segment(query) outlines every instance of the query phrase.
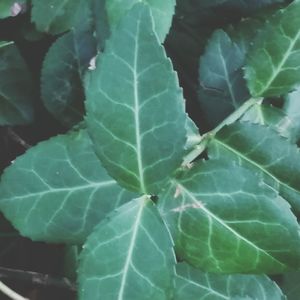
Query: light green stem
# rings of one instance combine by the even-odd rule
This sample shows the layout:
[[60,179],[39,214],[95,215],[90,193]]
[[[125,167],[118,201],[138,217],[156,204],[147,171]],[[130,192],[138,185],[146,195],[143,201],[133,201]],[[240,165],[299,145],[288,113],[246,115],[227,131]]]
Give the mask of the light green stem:
[[203,135],[199,144],[195,146],[194,147],[192,151],[186,155],[183,162],[183,166],[185,166],[189,164],[195,159],[206,149],[207,145],[217,132],[218,132],[225,126],[233,123],[243,116],[244,113],[248,111],[251,107],[258,103],[262,102],[262,98],[251,98],[244,103],[236,110],[223,121],[214,129],[210,131]]
[[0,291],[4,294],[6,295],[13,300],[30,300],[27,298],[25,298],[15,292],[7,286],[2,282],[0,280]]

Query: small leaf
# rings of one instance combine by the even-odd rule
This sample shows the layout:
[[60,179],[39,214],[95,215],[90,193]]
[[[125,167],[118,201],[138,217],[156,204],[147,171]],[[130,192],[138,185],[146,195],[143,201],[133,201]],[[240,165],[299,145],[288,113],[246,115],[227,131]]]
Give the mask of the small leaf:
[[190,264],[207,272],[228,273],[278,273],[290,268],[296,268],[300,266],[300,249],[299,226],[286,201],[279,197],[276,192],[261,181],[248,170],[232,164],[228,164],[212,160],[198,164],[191,169],[182,174],[180,179],[174,180],[169,188],[160,198],[159,206],[163,217],[166,221],[172,234],[177,255]]
[[111,39],[107,44],[106,51],[96,62],[96,69],[88,74],[86,85],[87,124],[95,146],[96,152],[109,174],[125,187],[131,190],[148,194],[156,194],[172,172],[180,166],[184,152],[184,146],[186,139],[186,115],[184,111],[184,103],[182,91],[179,87],[178,80],[170,62],[152,30],[152,23],[149,8],[142,4],[138,4],[131,10],[122,23],[119,30],[114,32]]
[[114,27],[119,24],[120,21],[126,14],[136,3],[143,2],[148,4],[152,11],[154,25],[156,34],[157,34],[161,42],[163,42],[171,26],[173,15],[175,11],[175,0],[166,0],[162,1],[150,0],[146,0],[142,1],[138,0],[129,0],[123,1],[115,0],[106,1],[106,6],[108,17],[110,24]]
[[300,155],[298,147],[279,135],[275,131],[270,128],[258,125],[246,123],[235,123],[220,130],[208,146],[208,154],[210,158],[219,158],[225,160],[232,160],[243,166],[248,168],[254,172],[257,176],[261,176],[267,183],[278,190],[281,196],[291,203],[294,209],[300,211]]
[[287,138],[294,142],[296,141],[294,137],[296,129],[294,122],[289,116],[287,116],[283,110],[267,104],[257,103],[251,107],[242,117],[239,121],[245,122],[249,122],[262,125],[269,126],[276,131],[282,136]]
[[74,27],[74,26],[82,21],[82,16],[88,14],[89,9],[90,0],[63,0],[65,1],[57,0],[32,0],[32,11],[31,15],[32,21],[37,27],[38,31],[51,33],[52,34],[58,34],[66,31]]
[[32,148],[24,155],[19,157],[3,174],[0,186],[0,209],[5,215],[21,233],[21,234],[34,240],[52,242],[83,243],[96,224],[104,218],[108,212],[129,200],[133,195],[120,188],[115,181],[108,176],[93,151],[91,142],[86,132],[81,131],[55,137]]
[[13,42],[0,42],[0,125],[16,125],[29,123],[33,121],[33,101],[35,97],[33,90],[33,84],[31,75],[25,62],[21,56],[17,48]]
[[175,282],[175,295],[174,300],[202,300],[207,299],[220,300],[261,299],[284,300],[285,298],[278,286],[265,275],[258,276],[254,275],[220,275],[209,273],[204,273],[199,270],[193,268],[184,262],[177,265],[176,270],[177,274]]
[[64,124],[71,127],[82,120],[84,112],[84,94],[81,79],[85,72],[92,57],[96,55],[96,51],[95,42],[91,32],[84,31],[73,30],[57,39],[51,47],[44,60],[41,79],[41,87],[42,99],[47,109],[58,119]]
[[254,43],[251,51],[249,52],[247,64],[245,70],[245,74],[251,94],[255,97],[262,96],[277,96],[287,93],[300,83],[300,70],[298,62],[300,55],[300,24],[299,20],[300,8],[300,1],[293,1],[288,7],[277,12],[274,16],[269,19]]
[[173,278],[175,271],[175,258],[173,252],[171,238],[152,201],[145,197],[136,199],[121,207],[108,218],[98,225],[85,244],[81,257],[81,261],[79,271],[79,295],[80,299],[89,300],[101,299],[106,300],[144,300],[148,299],[162,300],[171,299],[173,287]]
[[249,99],[249,93],[243,75],[241,67],[244,65],[245,56],[246,52],[234,42],[230,38],[223,30],[217,30],[214,33],[208,43],[205,53],[200,60],[199,76],[200,84],[200,95],[199,99],[208,121],[213,126],[215,126],[232,112],[240,106],[245,100]]

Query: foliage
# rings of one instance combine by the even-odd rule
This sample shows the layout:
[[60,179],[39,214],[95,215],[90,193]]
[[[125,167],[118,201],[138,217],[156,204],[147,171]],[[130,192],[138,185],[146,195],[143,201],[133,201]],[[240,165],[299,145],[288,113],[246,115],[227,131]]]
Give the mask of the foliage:
[[[300,134],[299,116],[300,52],[300,1],[194,1],[154,0],[141,1],[129,0],[50,1],[34,0],[26,4],[35,28],[31,33],[37,40],[51,37],[51,43],[38,71],[39,77],[32,76],[32,65],[23,57],[22,48],[14,41],[0,41],[0,126],[25,125],[35,121],[39,112],[36,108],[42,106],[64,127],[64,133],[37,144],[18,157],[2,174],[0,185],[0,210],[21,235],[36,241],[65,244],[72,255],[70,273],[73,280],[77,268],[78,298],[83,300],[110,299],[126,300],[143,299],[167,300],[172,299],[297,299],[299,286],[296,280],[300,267],[300,228],[297,219],[300,215],[300,155],[298,145]],[[11,13],[15,2],[0,0],[1,18],[19,18],[25,11],[25,1],[16,3],[22,8],[17,14]],[[190,119],[185,110],[195,98],[199,118]],[[191,38],[202,40],[187,53],[184,44],[193,45]],[[275,281],[273,274],[280,274],[282,280]],[[196,116],[195,109],[190,109],[191,116]],[[22,31],[24,40],[30,36]],[[22,20],[29,26],[29,19]]]

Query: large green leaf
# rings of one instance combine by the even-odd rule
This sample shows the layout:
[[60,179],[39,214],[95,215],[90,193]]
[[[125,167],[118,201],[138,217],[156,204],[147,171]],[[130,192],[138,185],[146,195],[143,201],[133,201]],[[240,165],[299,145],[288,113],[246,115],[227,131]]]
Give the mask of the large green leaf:
[[300,58],[300,22],[299,18],[300,10],[300,1],[295,1],[285,9],[278,11],[274,17],[270,18],[255,42],[249,54],[245,72],[245,74],[251,94],[256,97],[259,96],[275,96],[284,94],[288,92],[294,87],[300,83],[300,70],[298,62]]
[[81,257],[81,261],[79,271],[79,297],[83,300],[142,300],[146,299],[165,300],[172,299],[173,281],[173,277],[175,273],[175,258],[172,247],[173,245],[169,233],[160,217],[156,207],[147,197],[137,199],[133,200],[116,211],[106,220],[99,224],[85,244]]
[[0,209],[19,231],[25,236],[35,240],[54,242],[82,243],[97,223],[105,217],[107,213],[130,199],[133,195],[120,188],[115,181],[108,176],[93,151],[91,142],[85,130],[55,137],[32,148],[24,155],[19,157],[3,174],[0,186]]
[[213,300],[254,299],[260,300],[264,299],[281,300],[286,299],[277,285],[264,275],[259,276],[251,275],[218,275],[210,273],[204,273],[199,270],[193,268],[184,262],[177,265],[176,271],[177,273],[175,284],[175,300],[205,300],[209,299]]
[[85,72],[92,57],[96,55],[95,42],[91,32],[87,30],[78,32],[78,30],[73,30],[57,39],[55,43],[51,47],[44,60],[41,79],[41,92],[43,101],[47,109],[64,124],[70,127],[82,120],[84,112],[84,106],[83,102],[84,98],[83,90],[81,80]]
[[163,42],[170,28],[174,12],[175,12],[175,0],[163,0],[165,1],[157,0],[146,0],[142,1],[138,0],[110,0],[106,2],[106,6],[108,17],[110,24],[114,27],[118,25],[123,16],[137,3],[142,2],[147,3],[150,7],[153,15],[153,19],[155,30],[155,32],[158,36],[161,42]]
[[33,102],[35,95],[33,91],[33,84],[31,75],[25,62],[21,56],[17,48],[13,42],[0,42],[0,125],[12,125],[25,124],[31,122],[33,119]]
[[208,272],[227,273],[241,272],[246,273],[277,273],[289,268],[296,268],[300,266],[300,247],[299,228],[296,218],[291,212],[288,203],[278,196],[276,192],[265,184],[249,171],[233,164],[228,164],[212,160],[198,164],[175,180],[161,197],[160,208],[163,216],[166,220],[174,239],[176,252],[179,257],[194,266]]
[[237,163],[250,169],[259,176],[262,176],[267,183],[277,189],[282,196],[291,203],[292,206],[298,211],[300,211],[300,156],[299,149],[285,138],[281,137],[273,129],[258,125],[246,123],[235,123],[231,125],[224,127],[214,138],[208,146],[210,158],[217,158],[236,161]]
[[223,30],[216,30],[209,41],[205,52],[200,61],[199,75],[200,87],[200,101],[208,121],[213,126],[215,126],[232,112],[240,106],[243,102],[249,98],[249,93],[243,76],[242,67],[244,65],[245,57],[245,53],[244,49],[234,42],[231,39]]
[[90,0],[32,0],[32,9],[31,16],[32,20],[35,24],[38,30],[42,32],[47,32],[53,34],[58,34],[66,31],[72,28],[82,20],[82,16],[88,14],[89,8]]
[[90,72],[86,82],[87,106],[87,124],[95,146],[96,152],[111,176],[128,189],[149,194],[156,193],[166,179],[182,162],[186,137],[186,115],[184,111],[184,102],[177,78],[170,61],[166,56],[153,31],[149,8],[145,5],[138,3],[124,19],[119,30],[114,32],[111,39],[107,44],[106,51],[97,61],[95,71]]

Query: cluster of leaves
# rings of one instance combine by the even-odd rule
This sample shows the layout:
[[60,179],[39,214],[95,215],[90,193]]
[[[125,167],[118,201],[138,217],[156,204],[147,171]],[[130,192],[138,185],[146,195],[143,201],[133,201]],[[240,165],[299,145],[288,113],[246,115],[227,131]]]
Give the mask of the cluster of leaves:
[[[175,11],[175,0],[154,1],[114,0],[49,1],[33,0],[28,8],[38,34],[59,35],[45,57],[41,74],[41,97],[45,106],[70,131],[38,144],[19,157],[3,173],[0,186],[0,209],[21,234],[33,240],[78,245],[82,250],[78,259],[78,299],[183,299],[285,299],[284,292],[266,275],[285,274],[280,284],[290,299],[297,299],[297,271],[300,267],[300,229],[297,218],[300,212],[300,154],[297,145],[300,129],[299,115],[300,51],[300,1],[267,0],[253,1],[220,0],[195,2],[191,0],[179,1]],[[0,125],[26,124],[33,120],[34,82],[14,42],[4,41],[0,43]],[[172,61],[178,70],[182,82],[189,81],[192,96],[196,95],[203,113],[203,120],[211,130],[200,135],[197,127],[186,114],[184,97]],[[181,54],[191,40],[181,32],[182,28],[202,41],[194,52]],[[2,1],[4,18],[11,14],[15,1]],[[170,29],[174,14],[173,28],[165,43],[172,60],[167,57],[163,43]],[[191,79],[197,65],[198,82]],[[25,4],[19,2],[19,13]],[[207,160],[200,155],[205,151]]]

